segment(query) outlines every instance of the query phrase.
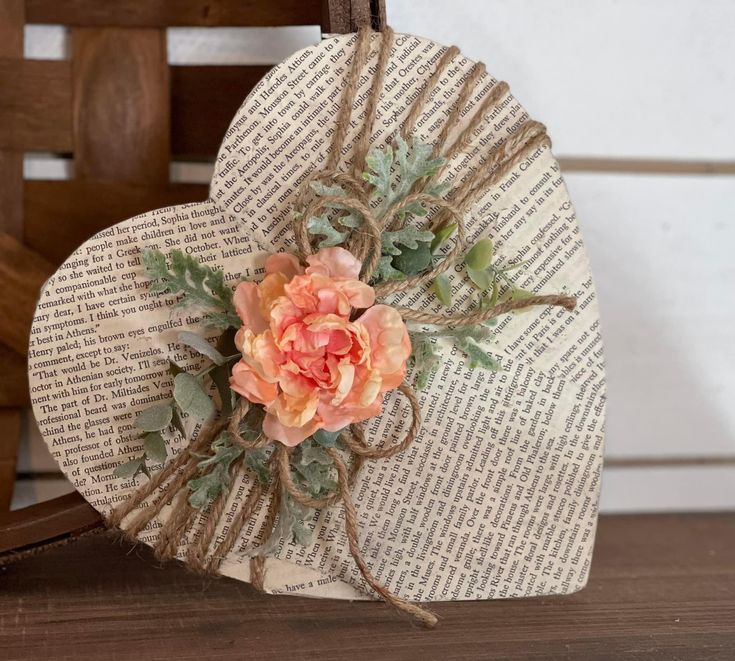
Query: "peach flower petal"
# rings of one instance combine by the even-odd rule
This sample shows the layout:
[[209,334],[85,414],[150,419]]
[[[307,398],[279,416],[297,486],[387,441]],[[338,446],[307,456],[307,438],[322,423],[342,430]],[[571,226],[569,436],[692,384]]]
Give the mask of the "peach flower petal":
[[273,414],[267,413],[263,422],[263,432],[268,438],[279,441],[284,445],[289,447],[293,447],[299,444],[314,433],[320,426],[313,420],[308,424],[301,427],[289,427],[285,425]]
[[297,257],[289,253],[275,253],[268,256],[265,262],[265,268],[266,274],[280,274],[286,277],[286,281],[291,280],[294,276],[302,274],[304,270],[301,266]]
[[262,378],[246,364],[241,361],[234,366],[230,380],[230,388],[253,403],[268,405],[275,401],[278,395],[278,387],[276,383],[270,383]]
[[352,280],[358,281],[362,263],[348,251],[341,247],[330,247],[321,249],[315,254],[309,256],[305,259],[309,265],[306,269],[306,274],[319,274],[334,278],[348,278]]
[[243,323],[243,327],[258,333],[263,331],[269,326],[261,312],[258,285],[252,282],[242,282],[236,287],[233,297],[233,301],[237,313]]
[[[343,248],[329,248],[307,257],[308,266],[304,272],[295,257],[282,253],[269,257],[266,263],[266,276],[260,284],[242,283],[236,291],[236,309],[244,321],[234,340],[243,357],[233,370],[231,383],[234,390],[250,401],[267,406],[263,433],[288,446],[296,446],[319,429],[334,431],[378,415],[382,407],[383,394],[402,383],[411,349],[408,332],[399,313],[385,305],[374,305],[375,293],[372,287],[358,280],[361,262]],[[354,310],[367,310],[355,321],[351,320]]]

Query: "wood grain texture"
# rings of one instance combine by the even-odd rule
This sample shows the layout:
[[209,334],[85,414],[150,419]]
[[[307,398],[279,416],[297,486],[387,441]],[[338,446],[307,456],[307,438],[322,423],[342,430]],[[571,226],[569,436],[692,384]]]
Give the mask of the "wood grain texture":
[[256,659],[525,659],[727,659],[735,647],[735,568],[731,554],[735,541],[735,514],[632,516],[602,517],[591,578],[586,590],[569,596],[506,601],[441,603],[432,606],[442,620],[435,631],[417,630],[380,604],[259,595],[248,586],[228,579],[203,580],[175,563],[161,569],[145,546],[131,547],[104,536],[89,537],[5,567],[0,602],[4,654],[11,659],[35,659],[49,655],[80,660],[105,658]]
[[28,387],[27,366],[26,357],[0,343],[0,369],[2,369],[2,376],[0,380],[0,407],[25,407],[30,405],[30,400]]
[[27,248],[8,234],[0,233],[0,300],[0,341],[23,356],[27,354],[30,328],[37,301],[42,285],[53,272],[53,266],[38,254]]
[[0,0],[0,56],[21,58],[23,55],[23,26],[25,22],[25,0]]
[[68,61],[47,61],[0,58],[0,149],[69,152],[72,148],[71,125],[71,69]]
[[319,24],[321,17],[321,0],[280,0],[276,2],[257,0],[188,0],[184,2],[173,2],[166,0],[119,0],[102,2],[94,0],[26,0],[27,20],[32,23],[59,24],[77,26],[165,27],[170,26],[270,26]]
[[161,30],[131,30],[110,28],[106,29],[76,29],[72,30],[74,158],[76,178],[119,180],[150,185],[167,182],[170,150],[169,88],[165,33]]
[[[22,236],[23,188],[23,154],[19,151],[4,150],[0,147],[0,231],[20,240]],[[14,491],[14,476],[21,435],[22,412],[18,409],[0,409],[0,512],[6,511],[10,506]],[[25,360],[20,354],[0,344],[0,368],[4,371],[0,380],[0,406],[5,407],[25,406],[28,400],[28,389]],[[23,44],[25,13],[25,0],[0,0],[0,57],[20,60],[23,56]],[[0,84],[1,95],[6,94]]]
[[15,476],[18,447],[18,443],[21,433],[22,412],[18,409],[0,408],[0,513],[6,512],[9,508],[12,499]]
[[161,207],[208,199],[208,185],[174,184],[160,187],[131,185],[126,183],[78,180],[74,181],[25,181],[25,232],[24,239],[27,245],[55,264],[61,263],[84,241],[102,229],[140,213]]
[[230,123],[247,95],[271,67],[257,65],[253,66],[183,66],[171,67],[171,125],[173,157],[180,160],[209,160],[214,158]]
[[362,26],[369,25],[376,30],[380,30],[386,23],[385,5],[384,0],[323,0],[323,27],[325,33],[344,33],[355,31]]
[[99,513],[76,492],[75,492],[19,510],[0,515],[0,555],[10,551],[14,553],[0,557],[0,566],[8,561],[17,559],[19,553],[29,553],[39,545],[52,543],[61,539],[73,538],[102,525],[102,519]]

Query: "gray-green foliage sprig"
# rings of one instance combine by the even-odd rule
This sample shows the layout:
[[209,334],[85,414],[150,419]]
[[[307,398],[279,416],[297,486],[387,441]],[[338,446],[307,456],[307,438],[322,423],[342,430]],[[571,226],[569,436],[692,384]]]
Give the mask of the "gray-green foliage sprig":
[[214,440],[211,446],[212,454],[204,458],[197,464],[200,473],[199,477],[189,480],[188,486],[190,490],[189,501],[192,507],[200,509],[218,497],[230,483],[230,468],[233,463],[240,458],[243,453],[243,449],[232,444],[229,432],[224,431]]
[[165,255],[159,249],[144,249],[142,257],[147,277],[151,280],[150,291],[154,293],[170,293],[182,296],[177,305],[181,307],[194,306],[207,310],[203,318],[205,324],[222,329],[239,328],[241,321],[237,315],[233,303],[233,290],[225,283],[223,272],[202,264],[194,257],[179,250],[173,250],[170,254],[170,269]]
[[[414,138],[410,146],[399,134],[394,137],[395,151],[391,145],[371,149],[366,158],[367,171],[361,176],[374,187],[368,201],[376,218],[382,221],[391,207],[402,202],[411,192],[422,192],[441,197],[448,189],[448,184],[433,181],[446,159],[432,157],[433,147]],[[383,232],[381,256],[373,281],[378,282],[401,279],[420,273],[432,267],[437,234],[405,224],[397,230]],[[341,185],[312,182],[311,187],[318,196],[345,199],[344,203],[333,199],[325,205],[330,213],[307,219],[307,232],[322,237],[318,245],[322,248],[346,244],[353,231],[358,231],[363,221],[361,213],[349,206],[348,193]],[[425,205],[416,200],[406,205],[398,214],[403,222],[410,216],[424,217],[428,211]]]
[[410,335],[412,344],[412,352],[409,365],[413,370],[415,384],[417,389],[423,390],[442,365],[442,358],[438,345],[438,339],[450,339],[465,356],[469,368],[479,368],[496,371],[501,368],[500,362],[482,346],[481,342],[490,340],[492,331],[484,325],[466,327],[453,329],[449,328],[436,331],[412,331]]
[[172,397],[149,406],[138,413],[135,424],[142,434],[144,453],[116,467],[113,474],[123,478],[135,478],[140,472],[150,477],[150,470],[147,464],[148,458],[155,463],[164,463],[167,455],[164,433],[172,429],[176,430],[185,438],[186,432],[182,416],[189,415],[200,421],[206,420],[214,414],[215,406],[205,385],[205,378],[209,377],[217,387],[222,404],[223,415],[230,415],[232,410],[232,392],[229,387],[230,365],[240,354],[224,356],[220,350],[235,351],[231,336],[234,331],[230,330],[221,336],[217,347],[212,346],[206,339],[185,330],[178,335],[179,341],[211,361],[211,365],[196,374],[189,373],[173,362],[169,363],[169,372],[173,378],[173,388]]

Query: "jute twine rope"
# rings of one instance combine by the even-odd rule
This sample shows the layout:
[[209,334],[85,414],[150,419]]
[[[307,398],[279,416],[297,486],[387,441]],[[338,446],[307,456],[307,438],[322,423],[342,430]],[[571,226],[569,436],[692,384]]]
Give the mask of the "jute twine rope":
[[[198,474],[202,454],[209,452],[213,440],[225,429],[233,443],[246,451],[269,446],[272,440],[262,436],[250,441],[241,436],[241,427],[251,405],[241,398],[231,418],[208,423],[189,446],[109,514],[108,525],[119,528],[125,520],[124,532],[133,539],[170,503],[172,507],[153,548],[161,559],[174,557],[197,520],[198,533],[187,548],[186,559],[192,568],[205,573],[217,574],[222,560],[231,552],[243,529],[268,503],[259,536],[260,546],[249,550],[251,582],[259,590],[265,589],[265,557],[259,553],[276,526],[282,498],[286,495],[303,506],[320,509],[342,503],[349,552],[368,586],[387,603],[429,628],[438,623],[435,614],[392,593],[372,574],[360,549],[358,516],[350,493],[363,461],[384,459],[405,451],[417,437],[421,422],[419,404],[414,389],[404,382],[398,389],[407,402],[412,416],[403,440],[390,445],[368,443],[362,424],[353,424],[340,435],[345,450],[327,449],[337,475],[337,491],[319,499],[303,492],[293,477],[289,456],[295,450],[276,443],[268,462],[269,480],[266,487],[253,478],[247,495],[227,526],[222,520],[232,497],[231,489],[226,489],[201,513],[189,504],[187,482]],[[427,283],[456,264],[466,249],[467,233],[464,217],[478,196],[502,179],[532,151],[551,145],[543,125],[530,120],[483,158],[483,164],[456,185],[448,200],[422,192],[420,181],[409,194],[378,217],[369,202],[370,186],[358,176],[364,169],[394,37],[389,27],[379,35],[380,50],[365,111],[354,145],[351,172],[339,170],[340,161],[349,150],[346,140],[359,84],[371,52],[373,32],[360,30],[343,92],[325,168],[309,176],[296,196],[296,215],[293,225],[295,242],[302,259],[317,249],[306,225],[306,220],[336,202],[361,214],[362,224],[349,239],[348,247],[363,264],[361,280],[370,282],[381,256],[381,232],[400,226],[402,211],[416,202],[436,211],[426,225],[434,231],[454,222],[457,227],[454,245],[428,273],[376,285],[377,297],[404,292]],[[483,65],[477,64],[466,74],[433,153],[450,160],[468,148],[487,115],[509,91],[506,82],[496,83],[480,102],[464,128],[449,142],[461,119],[486,72]],[[558,295],[537,295],[517,301],[508,301],[471,314],[436,314],[405,307],[396,307],[406,320],[448,327],[472,326],[513,310],[538,305],[574,308],[575,298]],[[459,52],[452,46],[443,53],[403,124],[401,133],[405,139],[412,133],[426,103]],[[316,181],[340,184],[348,193],[348,197],[314,196],[310,184]],[[243,461],[244,453],[230,465],[230,486],[247,468]]]

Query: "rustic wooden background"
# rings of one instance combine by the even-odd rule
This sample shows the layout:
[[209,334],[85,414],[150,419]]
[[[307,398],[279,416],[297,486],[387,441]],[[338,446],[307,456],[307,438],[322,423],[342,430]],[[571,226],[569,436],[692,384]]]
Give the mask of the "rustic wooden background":
[[[706,510],[735,508],[735,353],[732,349],[735,218],[735,133],[730,126],[735,94],[735,43],[729,34],[735,22],[735,4],[727,0],[671,0],[663,11],[658,1],[612,0],[590,3],[579,0],[390,0],[387,15],[394,28],[459,45],[468,56],[486,61],[490,72],[507,80],[531,114],[547,123],[578,210],[600,294],[609,378],[609,425],[602,505],[604,511]],[[25,274],[34,283],[94,231],[145,209],[206,196],[212,157],[229,120],[249,88],[271,64],[320,38],[319,0],[273,3],[187,1],[185,10],[161,12],[162,2],[116,2],[118,15],[136,27],[121,31],[99,29],[111,3],[27,0],[25,21],[20,0],[0,0],[0,178],[0,224],[44,260],[24,253]],[[16,507],[68,491],[27,416],[6,407],[25,404],[22,332],[1,339],[16,352],[0,347],[4,371],[0,389],[0,470],[12,475],[16,437],[23,429]],[[121,119],[106,115],[104,80],[114,81],[115,93],[132,96],[139,141],[120,141],[105,129]],[[18,316],[12,298],[0,302],[0,312]],[[168,106],[161,95],[170,97],[170,113],[150,113],[145,109]],[[258,27],[202,27],[244,22]]]

